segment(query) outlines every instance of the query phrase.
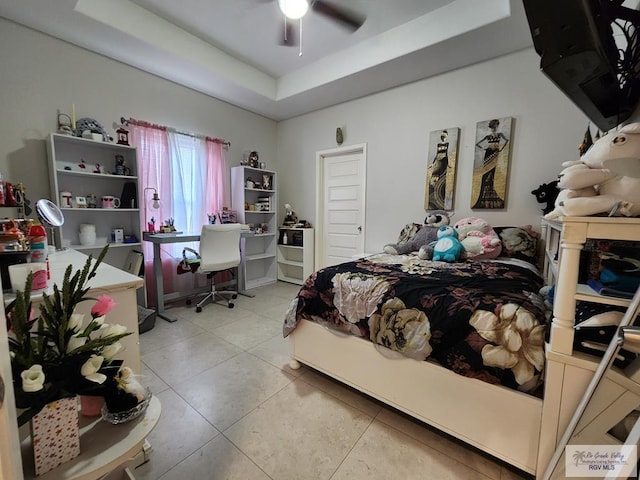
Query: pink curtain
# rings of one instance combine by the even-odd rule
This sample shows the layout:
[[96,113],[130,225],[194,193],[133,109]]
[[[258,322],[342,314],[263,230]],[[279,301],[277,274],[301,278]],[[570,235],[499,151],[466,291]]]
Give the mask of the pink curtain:
[[[224,141],[212,138],[193,138],[194,148],[185,154],[188,158],[180,158],[181,149],[176,147],[176,134],[168,133],[167,128],[132,119],[130,119],[132,143],[137,149],[139,171],[141,202],[141,223],[145,232],[152,217],[155,219],[156,230],[167,219],[179,216],[182,222],[190,221],[179,229],[198,234],[202,224],[208,223],[207,213],[216,214],[225,207],[230,207],[230,193],[228,173],[224,152]],[[202,285],[202,280],[176,274],[177,265],[181,258],[182,247],[187,246],[197,249],[197,245],[185,244],[168,244],[161,247],[164,294],[193,288],[194,281]],[[145,262],[145,276],[149,305],[155,305],[155,277],[153,271],[153,244],[143,241],[143,250]],[[193,172],[200,171],[201,182],[193,183],[193,179],[185,178],[185,162],[195,162]],[[151,208],[153,193],[152,189],[156,189],[161,200],[159,211]],[[172,149],[171,137],[174,141]]]
[[[138,168],[138,173],[140,181],[140,206],[141,224],[146,232],[148,228],[147,224],[154,218],[156,229],[161,225],[163,220],[172,216],[171,203],[166,196],[172,191],[171,178],[169,166],[170,162],[166,128],[131,119],[130,124],[133,145],[137,148]],[[145,279],[149,304],[155,305],[155,278],[153,272],[153,244],[142,241],[145,267]],[[162,259],[164,292],[173,292],[173,273],[174,263],[172,257]],[[149,189],[156,189],[161,200],[159,210],[154,210],[151,205],[154,191]]]
[[207,213],[216,213],[220,211],[225,207],[231,208],[229,188],[228,170],[224,153],[223,144],[220,140],[206,137],[206,176],[205,201],[206,211],[203,219],[203,223],[208,223]]

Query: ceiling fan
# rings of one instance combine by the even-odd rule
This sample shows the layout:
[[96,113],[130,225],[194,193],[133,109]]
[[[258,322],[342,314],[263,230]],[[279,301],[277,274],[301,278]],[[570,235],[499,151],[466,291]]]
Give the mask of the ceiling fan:
[[[284,23],[283,36],[280,43],[286,46],[294,46],[302,43],[302,19],[310,10],[326,17],[353,32],[359,29],[363,24],[365,20],[364,16],[354,11],[323,0],[277,0],[278,6],[284,17]],[[296,35],[294,24],[295,20],[299,20],[299,30]],[[302,48],[299,54],[302,55]]]

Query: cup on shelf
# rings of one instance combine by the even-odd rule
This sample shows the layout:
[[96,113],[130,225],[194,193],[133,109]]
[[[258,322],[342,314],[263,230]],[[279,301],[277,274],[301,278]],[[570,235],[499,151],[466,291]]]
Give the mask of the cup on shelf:
[[110,209],[113,208],[119,208],[120,206],[120,198],[109,195],[104,195],[106,196],[102,196],[102,208]]
[[11,287],[14,292],[18,290],[24,290],[27,277],[29,273],[33,272],[32,285],[32,290],[41,290],[47,288],[47,263],[33,262],[29,263],[9,265],[8,269]]
[[63,208],[72,208],[73,204],[72,203],[72,196],[71,192],[66,191],[62,191],[61,193],[60,191],[60,207]]

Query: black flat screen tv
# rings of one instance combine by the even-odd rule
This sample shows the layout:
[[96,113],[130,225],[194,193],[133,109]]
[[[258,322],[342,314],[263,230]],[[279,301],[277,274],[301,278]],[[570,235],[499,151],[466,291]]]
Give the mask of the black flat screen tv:
[[[640,76],[637,57],[638,44],[635,29],[638,25],[639,11],[621,7],[621,0],[523,0],[526,14],[536,52],[541,56],[540,67],[543,73],[584,112],[595,125],[605,132],[627,119],[634,111],[638,103],[639,81]],[[612,23],[622,17],[627,24],[628,44],[626,51],[619,49],[614,39]]]

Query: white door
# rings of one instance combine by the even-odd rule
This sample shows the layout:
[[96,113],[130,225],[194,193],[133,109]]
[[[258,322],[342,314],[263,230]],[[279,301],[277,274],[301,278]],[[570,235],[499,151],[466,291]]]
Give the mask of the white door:
[[[0,316],[0,385],[0,420],[0,480],[21,480],[23,476],[18,433],[10,364],[9,351],[7,339],[6,320],[3,312]],[[0,305],[4,305],[2,293],[0,289]]]
[[366,175],[366,144],[342,147],[317,153],[318,167],[318,210],[317,214],[319,229],[316,268],[321,268],[351,260],[354,255],[364,254]]

